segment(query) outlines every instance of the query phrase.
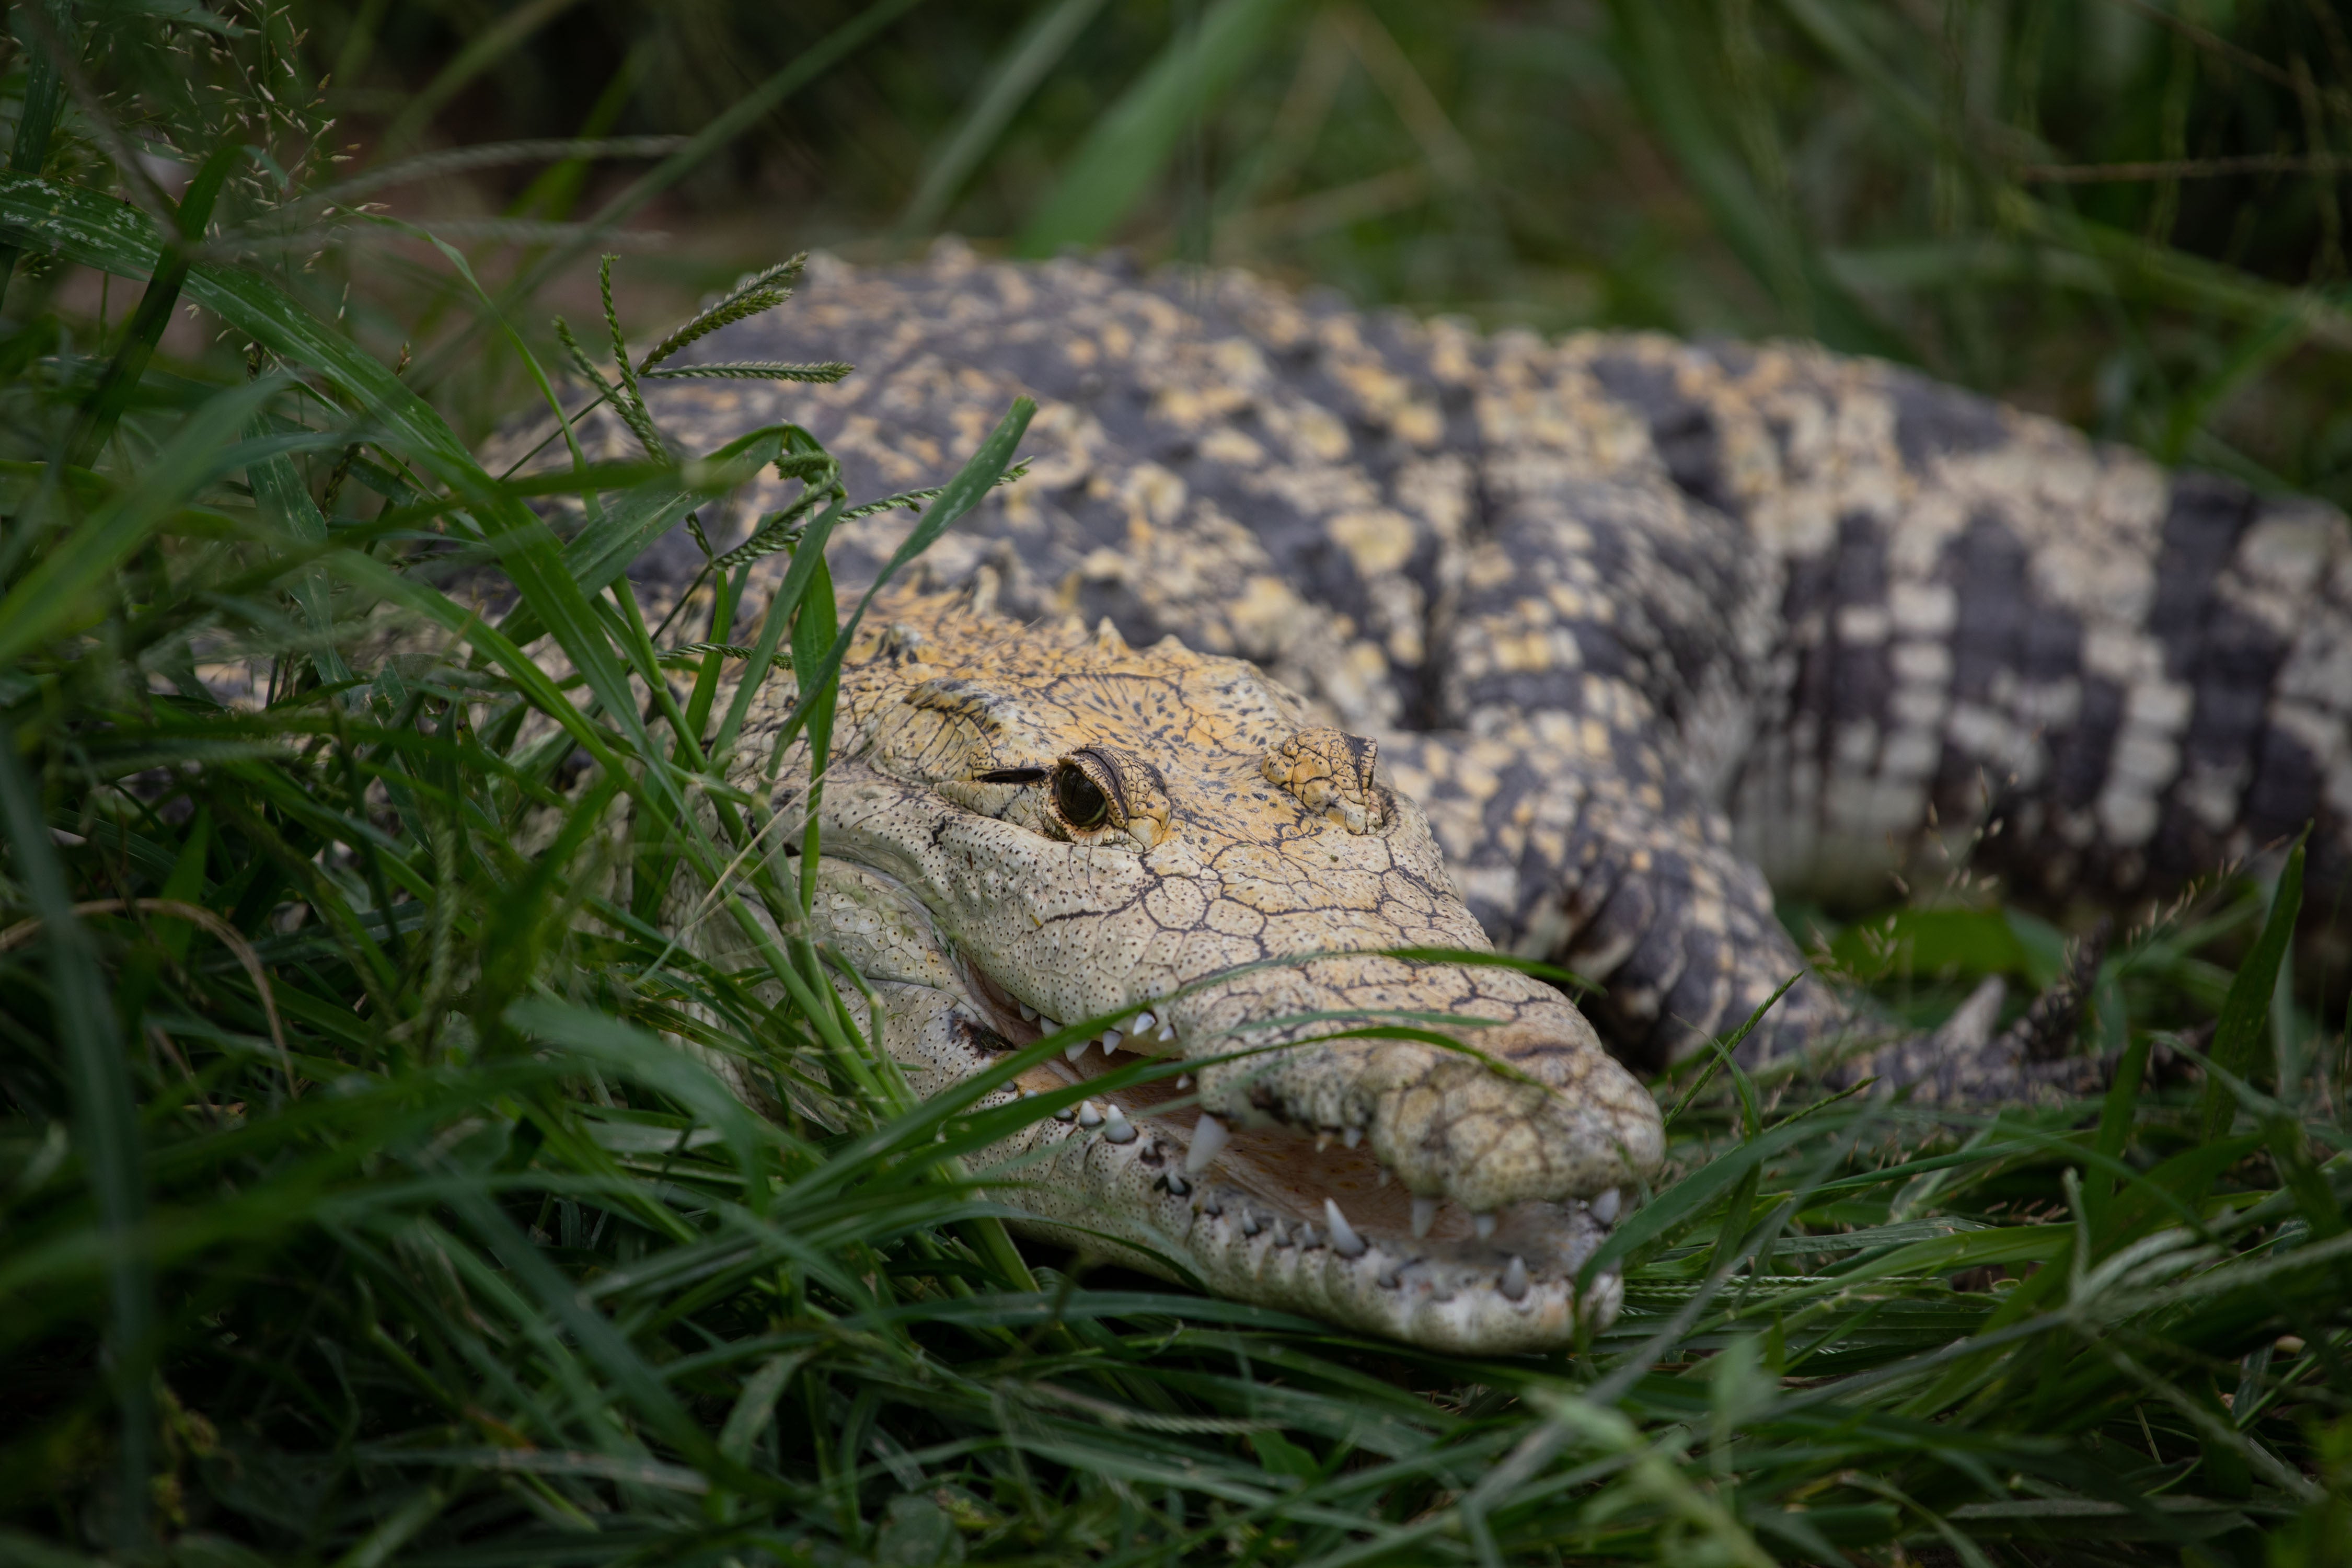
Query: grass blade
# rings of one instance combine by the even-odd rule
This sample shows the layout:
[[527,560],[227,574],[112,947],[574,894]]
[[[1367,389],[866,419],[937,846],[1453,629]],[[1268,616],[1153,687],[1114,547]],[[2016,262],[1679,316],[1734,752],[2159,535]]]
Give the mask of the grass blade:
[[[663,162],[619,193],[588,219],[585,228],[591,234],[609,232],[647,205],[720,148],[731,142],[917,4],[919,0],[877,0],[730,106]],[[587,252],[593,241],[584,238],[558,246],[513,280],[499,300],[499,310],[506,314],[539,292],[548,281]],[[436,385],[472,341],[469,328],[418,368],[417,384]]]
[[110,1377],[121,1415],[120,1489],[114,1501],[116,1543],[128,1549],[144,1546],[154,1414],[149,1384],[153,1320],[150,1271],[140,1239],[148,1204],[138,1116],[108,983],[94,946],[78,916],[35,791],[12,745],[0,745],[0,814],[16,870],[43,926],[58,1040],[67,1058],[78,1145],[97,1204],[105,1238],[111,1310]]
[[1058,0],[1054,6],[1038,10],[992,68],[958,121],[927,157],[921,179],[897,222],[897,232],[908,236],[930,233],[1015,114],[1102,8],[1103,0]]
[[774,743],[779,751],[790,743],[806,721],[815,695],[829,687],[873,598],[898,571],[919,555],[950,526],[1004,479],[1017,446],[1036,409],[1034,402],[1020,395],[992,433],[943,489],[927,514],[879,571],[821,660],[813,668],[814,685],[803,685],[795,706],[777,732]]
[[578,0],[525,0],[524,4],[497,16],[460,49],[423,89],[410,97],[382,137],[382,148],[404,152],[431,122],[444,105],[484,71],[574,5]]
[[240,456],[235,437],[268,400],[284,390],[284,382],[268,380],[223,394],[210,401],[178,431],[143,471],[137,485],[104,501],[56,543],[0,600],[0,668],[104,612],[109,600],[100,591],[109,578],[177,508],[205,485],[236,465]]
[[[36,177],[42,174],[52,132],[62,101],[60,72],[47,49],[34,49],[27,58],[25,84],[8,164],[11,173]],[[49,36],[58,37],[72,37],[70,0],[38,0],[47,5]],[[4,300],[20,250],[14,245],[0,245],[0,303]]]
[[1020,255],[1049,256],[1066,246],[1096,244],[1108,237],[1160,175],[1185,133],[1262,54],[1292,9],[1291,0],[1217,0],[1201,17],[1196,31],[1181,31],[1095,126],[1053,188],[1024,226],[1015,244]]
[[[2253,1080],[2259,1075],[2261,1048],[2269,1033],[2273,999],[2301,909],[2306,830],[2296,838],[2288,854],[2261,934],[2233,978],[2218,1019],[2210,1056],[2217,1065],[2241,1079]],[[2217,1079],[2207,1084],[2199,1102],[2198,1120],[2203,1141],[2210,1142],[2226,1135],[2236,1116],[2237,1100],[2227,1085]]]
[[141,381],[175,305],[187,273],[184,251],[201,241],[222,186],[233,164],[247,153],[244,145],[231,140],[215,148],[197,171],[175,211],[179,237],[163,257],[125,332],[124,339],[89,400],[68,446],[70,463],[89,467],[106,444]]

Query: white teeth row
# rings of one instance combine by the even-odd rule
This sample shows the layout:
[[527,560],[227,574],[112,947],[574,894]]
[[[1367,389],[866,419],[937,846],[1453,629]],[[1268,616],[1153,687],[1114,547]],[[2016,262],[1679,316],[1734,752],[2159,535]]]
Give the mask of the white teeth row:
[[[1199,1175],[1218,1157],[1231,1139],[1231,1131],[1219,1118],[1204,1111],[1198,1116],[1183,1164],[1187,1175]],[[1434,1197],[1416,1195],[1412,1202],[1412,1231],[1416,1239],[1426,1238],[1434,1225],[1443,1201]],[[1622,1208],[1622,1190],[1612,1188],[1590,1201],[1590,1211],[1603,1225],[1613,1223]],[[1493,1211],[1472,1213],[1473,1230],[1479,1240],[1491,1239],[1498,1227],[1498,1215]],[[1360,1130],[1350,1127],[1343,1134],[1351,1148],[1360,1137]],[[1318,1150],[1328,1142],[1328,1133],[1318,1140]]]
[[[1123,1045],[1132,1051],[1139,1047],[1129,1042],[1149,1039],[1163,1044],[1173,1044],[1176,1038],[1172,1022],[1156,1019],[1155,1015],[1147,1010],[1135,1016],[1126,1031],[1115,1027],[1106,1028],[1099,1037],[1076,1041],[1066,1048],[1066,1058],[1074,1063],[1082,1058],[1091,1045],[1100,1044],[1106,1058],[1115,1055]],[[1060,1022],[1024,1004],[1019,1006],[1024,1019],[1037,1024],[1044,1034],[1058,1033],[1062,1027]]]
[[[1204,1111],[1198,1116],[1181,1166],[1184,1177],[1199,1176],[1214,1162],[1231,1140],[1231,1130],[1217,1117]],[[1088,1100],[1080,1105],[1075,1118],[1084,1130],[1104,1129],[1104,1136],[1115,1144],[1133,1142],[1139,1134],[1116,1103],[1104,1111]],[[1347,1258],[1360,1257],[1367,1247],[1331,1198],[1326,1197],[1326,1217],[1333,1247]],[[1411,1202],[1411,1229],[1415,1239],[1426,1239],[1438,1217],[1442,1199],[1416,1195]],[[1622,1210],[1622,1189],[1612,1188],[1589,1201],[1590,1212],[1601,1225],[1612,1224]],[[1505,1295],[1515,1301],[1525,1298],[1528,1283],[1522,1261],[1515,1255],[1501,1286]],[[1473,1212],[1472,1227],[1478,1240],[1491,1240],[1498,1228],[1498,1215],[1493,1211]],[[1362,1130],[1350,1126],[1341,1132],[1348,1148],[1357,1147]],[[1330,1134],[1318,1136],[1318,1152],[1328,1145]],[[1056,1114],[1066,1121],[1072,1117],[1067,1110]],[[1188,1086],[1189,1078],[1179,1079],[1179,1089]],[[1070,1052],[1074,1060],[1084,1044]]]
[[[1372,1250],[1332,1197],[1324,1199],[1325,1235],[1309,1223],[1301,1223],[1295,1235],[1284,1216],[1273,1214],[1263,1219],[1246,1208],[1242,1211],[1239,1228],[1245,1237],[1255,1237],[1270,1226],[1277,1248],[1297,1246],[1310,1249],[1326,1245],[1345,1259],[1360,1259]],[[1195,1192],[1188,1178],[1201,1174],[1230,1141],[1231,1131],[1217,1117],[1204,1112],[1199,1116],[1181,1172],[1166,1177],[1167,1187],[1175,1197],[1189,1197],[1194,1209],[1214,1215],[1223,1215],[1222,1199],[1206,1188]],[[1056,1113],[1057,1120],[1075,1120],[1084,1131],[1100,1130],[1106,1141],[1124,1146],[1140,1136],[1116,1101],[1099,1107],[1089,1099]],[[1514,1303],[1525,1300],[1533,1286],[1522,1256],[1511,1255],[1498,1282],[1499,1294]],[[1416,1238],[1426,1238],[1437,1217],[1442,1200],[1417,1195],[1412,1202],[1412,1230]],[[1611,1189],[1589,1202],[1592,1213],[1604,1224],[1612,1222],[1622,1205],[1622,1189]],[[1496,1215],[1491,1211],[1473,1213],[1473,1228],[1481,1240],[1492,1237],[1496,1228]],[[1400,1284],[1398,1261],[1382,1257],[1377,1283],[1392,1289]]]
[[[1253,1237],[1270,1227],[1277,1248],[1297,1246],[1310,1249],[1325,1244],[1346,1259],[1360,1259],[1372,1250],[1331,1197],[1324,1199],[1325,1235],[1319,1235],[1312,1223],[1302,1223],[1294,1234],[1286,1218],[1276,1214],[1263,1217],[1244,1209],[1239,1223],[1244,1236]],[[1512,1254],[1499,1279],[1498,1290],[1507,1300],[1515,1303],[1526,1300],[1533,1285],[1522,1256]],[[1377,1279],[1381,1287],[1394,1289],[1400,1284],[1399,1261],[1383,1256]],[[1223,1214],[1222,1202],[1205,1190],[1192,1199],[1193,1208],[1215,1216]],[[1171,1189],[1181,1197],[1188,1190],[1178,1177],[1171,1179]]]

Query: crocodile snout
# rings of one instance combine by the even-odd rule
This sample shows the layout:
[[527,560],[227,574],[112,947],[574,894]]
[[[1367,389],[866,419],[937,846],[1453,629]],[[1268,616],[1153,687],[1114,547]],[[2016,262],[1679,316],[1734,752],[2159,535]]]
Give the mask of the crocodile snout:
[[[1639,1179],[1659,1163],[1663,1142],[1655,1101],[1630,1073],[1602,1051],[1590,1025],[1558,991],[1514,971],[1367,956],[1310,964],[1310,970],[1341,971],[1353,984],[1283,984],[1291,976],[1255,972],[1174,1005],[1186,1058],[1201,1061],[1201,1105],[1231,1125],[1284,1131],[1304,1140],[1362,1141],[1387,1176],[1415,1197],[1454,1202],[1473,1215],[1492,1214],[1513,1203],[1586,1197]],[[1367,991],[1389,1005],[1366,1006]]]

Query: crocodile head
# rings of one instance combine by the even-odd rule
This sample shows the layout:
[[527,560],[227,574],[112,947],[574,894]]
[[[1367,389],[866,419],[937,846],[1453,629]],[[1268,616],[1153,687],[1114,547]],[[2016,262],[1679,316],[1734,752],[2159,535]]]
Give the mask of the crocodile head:
[[[1217,1291],[1432,1345],[1494,1351],[1558,1342],[1613,1313],[1622,1289],[1605,1274],[1578,1291],[1577,1276],[1615,1216],[1620,1187],[1656,1166],[1663,1144],[1657,1106],[1559,990],[1508,966],[1382,955],[1402,949],[1489,950],[1481,929],[1453,889],[1423,815],[1385,782],[1372,742],[1311,723],[1301,702],[1249,664],[1163,643],[1134,651],[1106,624],[1022,627],[942,595],[889,599],[845,661],[835,748],[819,808],[826,869],[818,932],[884,982],[892,1048],[925,1091],[1076,1020],[1114,1017],[1116,1025],[1026,1076],[1024,1089],[1046,1090],[1133,1062],[1130,1051],[1184,1058],[1187,1075],[1108,1092],[1033,1129],[1000,1195],[1041,1229]],[[792,693],[762,693],[743,753],[755,758]],[[788,762],[771,788],[790,816],[805,764]]]

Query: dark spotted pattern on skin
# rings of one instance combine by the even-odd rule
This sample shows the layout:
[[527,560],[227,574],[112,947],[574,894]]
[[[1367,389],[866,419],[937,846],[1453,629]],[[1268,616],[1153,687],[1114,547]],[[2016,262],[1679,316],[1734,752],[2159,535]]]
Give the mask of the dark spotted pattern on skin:
[[[2352,863],[2352,545],[2333,510],[2188,474],[1895,368],[1793,344],[1700,347],[1649,335],[1538,336],[1359,314],[1233,274],[1140,279],[1100,264],[993,265],[950,246],[921,268],[866,273],[819,258],[793,305],[701,345],[715,359],[848,358],[858,372],[833,389],[669,383],[654,398],[662,419],[715,441],[768,419],[800,419],[842,455],[858,493],[940,482],[1020,391],[1038,396],[1031,472],[940,542],[925,570],[1007,616],[1106,619],[1137,647],[1171,634],[1194,649],[1250,658],[1301,694],[1314,717],[1376,740],[1399,790],[1418,801],[1468,907],[1501,947],[1571,962],[1606,984],[1593,1016],[1621,1056],[1652,1064],[1736,1024],[1802,962],[1772,914],[1771,890],[1874,897],[1930,847],[1997,824],[1976,862],[2050,900],[2148,896],[2315,820],[2312,904],[2325,909]],[[1747,1048],[1763,1057],[1822,1040],[1845,1016],[1833,994],[1804,981]],[[862,522],[838,552],[845,588],[858,585],[912,525],[903,514]],[[658,558],[651,586],[691,570],[691,550]]]

